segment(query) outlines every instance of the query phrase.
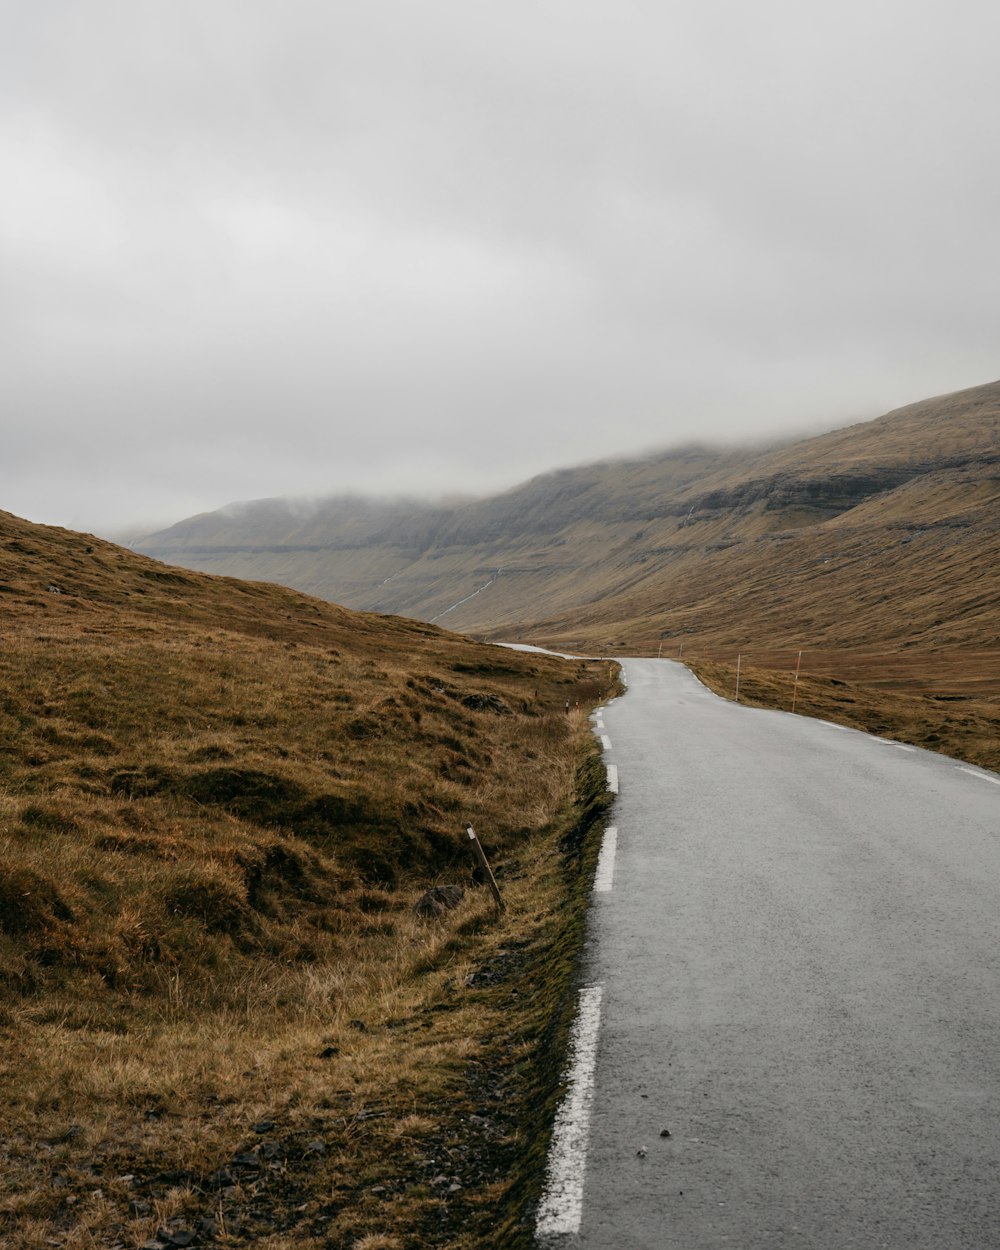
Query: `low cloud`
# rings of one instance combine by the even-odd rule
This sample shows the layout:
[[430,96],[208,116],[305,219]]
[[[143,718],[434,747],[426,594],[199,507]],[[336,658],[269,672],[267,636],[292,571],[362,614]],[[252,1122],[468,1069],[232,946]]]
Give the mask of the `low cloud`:
[[504,4],[218,0],[126,5],[102,0],[81,7],[0,3],[8,36],[1,57],[0,325],[9,354],[0,383],[7,435],[0,473],[0,507],[43,521],[109,530],[143,518],[170,519],[254,496],[355,491],[426,493],[498,489],[546,468],[708,436],[731,439],[829,427],[996,376],[995,276],[1000,258],[1000,178],[995,159],[1000,93],[993,64],[1000,15],[986,3],[847,2],[825,11],[788,2]]

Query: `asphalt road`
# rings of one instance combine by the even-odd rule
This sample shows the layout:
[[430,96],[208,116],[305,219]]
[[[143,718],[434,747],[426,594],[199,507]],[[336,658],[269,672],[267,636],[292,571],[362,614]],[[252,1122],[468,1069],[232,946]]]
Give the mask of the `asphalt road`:
[[961,771],[952,760],[805,718],[739,706],[717,699],[676,663],[629,661],[630,693],[604,711],[605,758],[620,770],[614,888],[595,896],[584,981],[604,988],[579,1234],[559,1242],[602,1250],[720,1250],[799,1247],[815,1250],[996,1250],[1000,1245],[1000,785],[982,770]]

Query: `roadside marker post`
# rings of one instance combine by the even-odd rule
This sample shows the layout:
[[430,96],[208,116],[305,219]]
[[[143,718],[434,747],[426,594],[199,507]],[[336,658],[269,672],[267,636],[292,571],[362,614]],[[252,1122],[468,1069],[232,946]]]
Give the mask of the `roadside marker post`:
[[495,878],[482,847],[471,824],[466,824],[466,830],[472,847],[492,893],[498,909],[502,913],[505,909],[505,905]]
[[741,653],[738,654],[736,673],[735,702],[739,702],[741,667]]
[[802,653],[799,649],[793,685],[793,689],[791,711],[795,712],[797,693],[797,688],[799,680]]

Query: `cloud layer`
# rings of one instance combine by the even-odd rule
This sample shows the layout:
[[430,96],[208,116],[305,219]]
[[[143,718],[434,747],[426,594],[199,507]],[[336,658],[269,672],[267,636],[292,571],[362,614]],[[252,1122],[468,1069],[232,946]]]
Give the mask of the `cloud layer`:
[[870,0],[820,6],[793,0],[479,2],[475,0],[166,0],[39,4],[0,2],[6,35],[0,51],[0,329],[7,352],[0,380],[5,432],[0,507],[43,521],[97,529],[173,519],[239,498],[348,489],[421,493],[499,488],[548,467],[701,437],[730,439],[845,424],[907,401],[997,377],[1000,174],[998,163],[1000,9],[988,3]]

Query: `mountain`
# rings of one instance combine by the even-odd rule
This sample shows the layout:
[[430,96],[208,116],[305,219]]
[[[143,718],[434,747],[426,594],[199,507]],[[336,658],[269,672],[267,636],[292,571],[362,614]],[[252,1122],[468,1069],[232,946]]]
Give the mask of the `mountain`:
[[926,647],[997,646],[1000,593],[1000,381],[901,408],[872,421],[784,446],[747,449],[695,447],[546,474],[496,497],[450,507],[338,498],[304,507],[279,499],[239,505],[182,522],[138,544],[149,555],[193,567],[283,582],[354,607],[403,614],[497,637],[511,634],[586,649],[650,651],[661,646],[853,647],[887,643]]

